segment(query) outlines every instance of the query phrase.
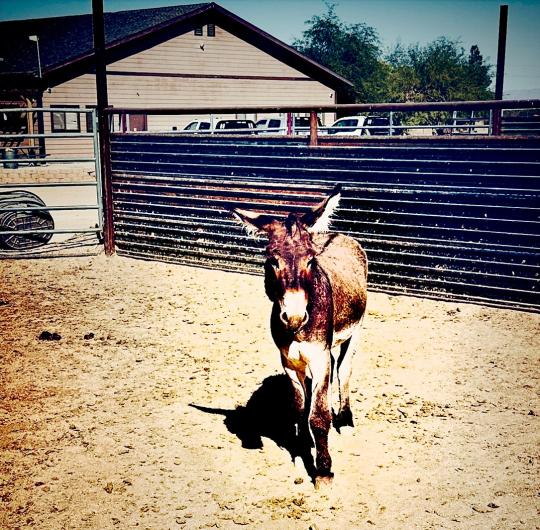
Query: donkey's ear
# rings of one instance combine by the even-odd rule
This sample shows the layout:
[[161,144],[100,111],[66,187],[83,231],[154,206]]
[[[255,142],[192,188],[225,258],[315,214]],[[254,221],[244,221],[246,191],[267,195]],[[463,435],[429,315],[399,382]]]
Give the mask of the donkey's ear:
[[257,235],[267,231],[269,226],[273,220],[271,216],[264,214],[260,214],[252,211],[233,208],[231,212],[244,226],[249,235]]
[[324,232],[328,231],[332,216],[337,208],[341,197],[341,184],[337,184],[331,194],[309,212],[303,215],[302,221],[309,231],[313,233],[318,232]]

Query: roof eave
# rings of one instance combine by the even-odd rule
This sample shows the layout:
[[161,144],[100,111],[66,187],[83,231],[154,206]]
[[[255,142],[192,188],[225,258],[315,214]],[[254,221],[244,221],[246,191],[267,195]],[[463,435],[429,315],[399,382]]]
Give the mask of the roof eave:
[[301,53],[293,47],[287,44],[261,29],[224,8],[218,4],[212,3],[215,12],[243,27],[249,31],[263,39],[272,43],[276,48],[280,48],[287,55],[291,58],[294,63],[298,62],[303,63],[310,68],[335,82],[342,87],[353,88],[353,83],[326,67],[309,58]]
[[[141,31],[126,38],[120,39],[106,45],[106,52],[109,53],[128,44],[141,40],[150,35],[182,23],[207,12],[216,4],[210,3],[202,7],[191,11],[148,29]],[[75,58],[48,68],[43,70],[43,76],[53,76],[63,69],[71,67],[79,63],[92,60],[94,56],[94,51],[92,50]]]
[[[353,84],[343,77],[324,66],[303,55],[294,48],[224,8],[213,1],[203,6],[123,39],[118,40],[106,45],[106,53],[110,55],[124,47],[141,41],[157,33],[169,30],[174,27],[204,16],[214,14],[233,29],[246,32],[253,37],[271,44],[274,49],[284,56],[286,62],[311,77],[322,79],[332,88],[342,93],[353,88]],[[93,61],[94,54],[93,50],[53,67],[44,68],[42,73],[44,84],[49,79],[53,79],[67,69],[80,65],[89,66]]]

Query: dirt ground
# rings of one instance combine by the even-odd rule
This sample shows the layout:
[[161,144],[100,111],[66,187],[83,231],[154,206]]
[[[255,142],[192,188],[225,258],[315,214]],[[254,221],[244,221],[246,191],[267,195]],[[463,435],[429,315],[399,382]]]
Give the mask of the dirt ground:
[[190,528],[333,529],[538,528],[540,500],[539,314],[370,293],[363,343],[355,358],[352,401],[356,426],[340,434],[331,431],[330,446],[336,477],[331,488],[316,491],[300,461],[292,461],[283,427],[286,390],[279,359],[268,326],[270,304],[265,297],[261,277],[97,255],[93,257],[0,261],[0,528],[81,529],[137,528],[160,529]]

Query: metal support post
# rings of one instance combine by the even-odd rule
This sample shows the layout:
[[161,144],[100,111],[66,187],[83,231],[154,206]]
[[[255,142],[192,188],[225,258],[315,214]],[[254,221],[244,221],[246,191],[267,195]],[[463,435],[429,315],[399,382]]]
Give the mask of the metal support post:
[[[495,100],[503,100],[503,95],[504,74],[505,64],[506,42],[507,31],[508,5],[500,5],[500,11],[498,45],[496,73]],[[501,135],[502,114],[501,109],[499,108],[493,112],[493,135]]]
[[105,49],[105,42],[103,0],[92,0],[93,14],[94,47],[96,71],[97,113],[98,123],[102,189],[103,197],[103,232],[105,253],[108,257],[115,253],[115,238],[113,220],[113,203],[110,156],[110,134],[108,117],[105,110],[108,106]]

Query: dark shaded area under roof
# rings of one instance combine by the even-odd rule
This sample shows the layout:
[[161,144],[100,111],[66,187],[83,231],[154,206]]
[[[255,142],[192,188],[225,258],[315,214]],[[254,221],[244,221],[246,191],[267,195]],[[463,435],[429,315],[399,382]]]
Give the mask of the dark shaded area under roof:
[[[31,35],[38,35],[42,71],[45,72],[50,69],[66,63],[92,52],[93,44],[92,14],[0,22],[0,59],[0,74],[31,74],[38,75],[38,65],[36,43],[27,39]],[[202,3],[167,7],[104,13],[106,44],[110,45],[149,31],[158,26],[210,5],[209,3]]]

